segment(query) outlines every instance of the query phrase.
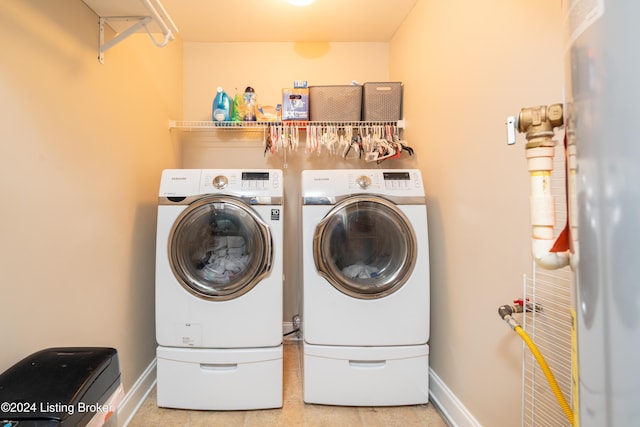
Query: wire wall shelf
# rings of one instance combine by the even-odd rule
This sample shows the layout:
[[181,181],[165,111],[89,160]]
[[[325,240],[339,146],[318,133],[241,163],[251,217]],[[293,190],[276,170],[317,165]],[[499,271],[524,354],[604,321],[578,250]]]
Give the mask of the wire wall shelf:
[[[532,276],[525,279],[525,296],[534,307],[542,307],[542,311],[529,313],[524,317],[523,326],[543,355],[555,377],[558,384],[567,401],[571,402],[572,390],[572,378],[571,345],[572,319],[569,311],[571,304],[572,273],[568,267],[560,270],[550,271],[534,266]],[[529,427],[553,427],[569,425],[533,354],[525,349],[523,360],[523,426]]]
[[288,153],[292,155],[297,153],[299,147],[304,147],[303,152],[308,155],[317,155],[324,154],[341,157],[345,160],[380,163],[389,159],[414,156],[414,150],[403,137],[404,121],[252,121],[235,122],[231,121],[216,122],[212,121],[183,121],[169,120],[169,130],[177,130],[180,140],[187,141],[197,139],[208,145],[238,147],[238,141],[251,141],[251,147],[259,140],[264,150],[264,156],[282,153],[284,169],[288,167],[287,158]]
[[217,122],[211,121],[187,121],[169,120],[169,129],[176,129],[184,131],[206,131],[229,130],[249,130],[262,131],[266,128],[274,126],[281,127],[292,127],[301,129],[305,129],[311,126],[322,127],[363,127],[386,126],[393,126],[402,129],[404,128],[404,120],[392,121],[276,121],[242,121],[238,122],[230,121]]
[[[541,307],[540,311],[534,311],[523,316],[523,327],[538,347],[554,375],[563,394],[570,404],[573,393],[572,376],[572,319],[571,314],[574,280],[574,274],[569,267],[556,270],[547,270],[539,267],[533,262],[532,275],[524,280],[524,297],[535,307]],[[524,346],[522,400],[523,404],[522,427],[553,427],[569,425],[547,382],[543,373],[531,352]],[[554,161],[554,169],[551,179],[551,190],[556,202],[556,226],[553,234],[557,236],[566,224],[567,218],[564,153],[562,145],[558,144]]]

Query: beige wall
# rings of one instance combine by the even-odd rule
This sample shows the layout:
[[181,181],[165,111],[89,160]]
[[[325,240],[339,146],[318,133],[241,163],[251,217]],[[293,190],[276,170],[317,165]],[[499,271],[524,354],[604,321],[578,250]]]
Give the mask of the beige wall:
[[[234,43],[224,44],[185,44],[185,119],[208,119],[215,86],[242,89],[247,83],[255,87],[262,102],[276,103],[280,88],[295,79],[306,79],[312,84],[342,84],[354,79],[359,81],[398,80],[405,83],[405,136],[417,152],[417,162],[414,158],[393,166],[420,167],[425,178],[429,204],[432,281],[432,368],[482,425],[519,425],[520,409],[522,343],[497,316],[497,307],[521,295],[523,274],[530,272],[528,212],[528,181],[522,146],[507,147],[504,123],[507,115],[516,114],[520,107],[562,101],[562,63],[560,5],[551,0],[534,4],[496,0],[480,5],[461,0],[442,2],[420,0],[390,44],[333,44],[311,60],[295,52],[295,44]],[[347,167],[369,167],[369,164],[340,162],[328,157],[320,159],[297,152],[283,161],[282,153],[264,158],[260,150],[262,134],[247,135],[227,132],[222,134],[181,134],[184,167],[285,167],[287,229],[295,233],[298,229],[299,171],[306,168]],[[287,240],[285,250],[285,322],[298,311],[301,274],[296,262],[301,249],[296,240]],[[221,57],[236,67],[219,67]],[[489,386],[500,391],[500,397],[487,392]]]
[[[482,425],[518,425],[520,417],[521,342],[497,316],[497,307],[522,294],[522,276],[531,271],[528,238],[528,182],[522,146],[507,147],[504,120],[523,106],[562,101],[562,60],[559,5],[550,0],[543,5],[499,1],[480,7],[465,1],[439,2],[420,0],[390,44],[335,44],[311,59],[296,53],[294,43],[185,44],[185,119],[208,119],[215,85],[231,88],[253,85],[264,103],[278,103],[279,89],[295,79],[306,79],[312,84],[342,84],[354,79],[359,81],[398,80],[405,82],[405,134],[418,156],[393,166],[422,168],[429,200],[432,283],[432,368]],[[262,135],[222,134],[182,134],[183,164],[187,167],[285,167],[287,230],[298,231],[299,171],[306,168],[349,167],[369,167],[369,164],[341,162],[330,157],[318,158],[298,152],[283,160],[282,153],[264,158],[260,150]],[[303,278],[297,263],[300,242],[286,239],[285,321],[299,311],[299,284]],[[218,67],[220,57],[237,66],[230,69]],[[487,391],[488,384],[501,390],[499,399]],[[255,73],[252,64],[260,64],[261,73]],[[543,65],[535,69],[530,65],[536,60]]]
[[[156,195],[160,170],[166,167],[285,167],[288,219],[297,216],[299,170],[309,167],[352,167],[352,163],[306,156],[302,151],[284,161],[282,152],[264,159],[260,147],[261,135],[219,137],[227,143],[211,142],[210,137],[167,130],[167,119],[208,120],[215,88],[255,87],[262,103],[279,103],[280,89],[298,78],[313,84],[345,84],[351,81],[402,80],[405,84],[406,135],[418,157],[401,165],[422,168],[429,200],[432,283],[432,368],[482,425],[519,425],[521,344],[497,316],[497,307],[521,294],[522,274],[529,272],[527,182],[522,146],[506,147],[504,120],[523,106],[562,101],[560,6],[558,1],[520,2],[493,0],[486,2],[420,0],[391,43],[315,44],[275,43],[185,44],[175,43],[157,50],[145,35],[134,36],[107,52],[105,65],[97,63],[97,18],[80,0],[5,0],[0,7],[0,94],[0,163],[2,210],[0,249],[2,318],[0,322],[0,371],[35,350],[50,346],[90,345],[115,346],[120,352],[125,387],[131,386],[155,355],[153,278]],[[296,287],[301,279],[297,263],[289,261],[284,320],[298,309]],[[285,250],[294,261],[301,250],[294,239]],[[227,142],[239,140],[240,155]],[[292,220],[286,227],[295,232],[300,225]]]
[[[236,87],[241,91],[248,85],[255,88],[260,102],[271,106],[282,102],[282,87],[291,87],[294,80],[307,80],[310,85],[334,85],[349,84],[353,79],[362,83],[369,81],[388,81],[388,43],[184,43],[184,120],[211,120],[211,104],[218,84],[232,96]],[[291,153],[280,152],[265,156],[263,152],[263,133],[231,130],[218,132],[174,132],[175,139],[182,149],[182,168],[274,168],[283,169],[285,184],[285,200],[284,215],[286,239],[284,246],[284,306],[283,321],[290,322],[294,314],[300,314],[302,277],[301,250],[299,239],[300,231],[299,203],[300,197],[300,173],[303,169],[372,167],[376,164],[342,160],[339,156],[306,154],[304,146]],[[416,166],[409,160],[399,165]],[[387,162],[384,167],[393,166]]]
[[497,308],[522,294],[522,276],[531,271],[528,238],[528,178],[521,137],[518,146],[507,147],[505,119],[525,106],[562,102],[563,65],[562,61],[561,4],[554,0],[531,2],[492,0],[481,2],[420,0],[390,44],[390,79],[405,82],[405,113],[408,139],[415,144],[428,195],[432,277],[431,364],[435,372],[483,426],[520,426],[521,404],[521,341],[498,317]]
[[242,93],[247,86],[254,87],[260,103],[274,106],[282,101],[282,88],[292,87],[294,80],[307,80],[309,85],[349,85],[353,79],[362,83],[369,81],[386,81],[388,74],[388,43],[189,43],[185,43],[184,52],[184,120],[210,120],[212,102],[218,86],[222,86],[230,97],[234,96],[236,87]]
[[182,46],[177,42],[158,50],[144,34],[131,37],[107,52],[104,66],[97,61],[98,19],[80,0],[3,0],[0,6],[0,94],[0,196],[2,200],[0,227],[0,307],[0,372],[34,351],[52,346],[114,346],[119,352],[123,382],[127,392],[155,357],[154,310],[154,269],[156,201],[161,168],[175,166],[177,153],[168,130],[168,119],[182,114]]

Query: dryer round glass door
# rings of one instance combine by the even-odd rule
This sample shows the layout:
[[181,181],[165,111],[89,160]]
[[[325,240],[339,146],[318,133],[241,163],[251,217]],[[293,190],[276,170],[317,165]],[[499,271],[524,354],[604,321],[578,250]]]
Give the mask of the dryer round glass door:
[[222,196],[213,196],[198,200],[185,209],[177,219],[170,233],[168,245],[170,264],[175,276],[185,289],[195,295],[206,299],[217,300],[227,300],[239,297],[252,289],[271,270],[273,253],[271,232],[268,226],[249,205],[238,199]]
[[408,219],[398,207],[388,200],[373,196],[354,196],[344,200],[335,206],[316,227],[313,244],[314,261],[318,272],[338,290],[355,298],[368,299],[384,297],[398,290],[406,283],[412,272],[416,261],[417,249],[415,233]]

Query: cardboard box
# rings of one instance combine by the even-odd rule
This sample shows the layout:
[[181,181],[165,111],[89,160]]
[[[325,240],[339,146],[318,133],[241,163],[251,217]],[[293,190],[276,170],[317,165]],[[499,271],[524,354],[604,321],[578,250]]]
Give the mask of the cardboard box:
[[291,120],[298,121],[305,121],[309,120],[309,88],[285,88],[283,91],[282,118],[283,121]]

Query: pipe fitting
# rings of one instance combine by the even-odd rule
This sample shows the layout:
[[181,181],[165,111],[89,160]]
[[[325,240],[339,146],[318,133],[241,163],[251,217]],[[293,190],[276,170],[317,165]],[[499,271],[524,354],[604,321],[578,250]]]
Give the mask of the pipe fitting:
[[504,320],[506,316],[511,315],[514,313],[514,307],[510,305],[503,305],[498,308],[498,313],[503,320]]
[[[560,269],[570,264],[570,259],[571,255],[569,251],[561,252],[551,252],[554,241],[548,238],[536,238],[535,235],[532,241],[532,256],[537,265],[543,268],[550,270]],[[548,227],[548,232],[553,233],[552,227]]]
[[534,148],[543,146],[550,147],[556,146],[553,140],[553,128],[563,125],[563,105],[558,103],[547,106],[542,106],[523,108],[518,115],[517,124],[518,131],[526,134],[527,143],[526,148]]
[[519,324],[512,316],[513,313],[517,312],[522,312],[522,307],[519,307],[519,311],[518,310],[518,306],[503,305],[498,308],[498,313],[503,320],[513,329],[520,326]]
[[551,176],[553,168],[554,148],[556,143],[553,139],[555,128],[564,125],[563,105],[559,103],[546,106],[529,107],[521,109],[516,122],[516,127],[519,132],[526,134],[526,156],[531,185],[530,206],[530,214],[532,230],[532,254],[536,264],[546,269],[558,269],[570,264],[570,254],[566,252],[551,252],[554,245],[555,207],[555,200],[551,191]]
[[[503,305],[498,308],[498,312],[501,317],[522,339],[531,351],[545,376],[557,401],[561,407],[571,426],[574,426],[574,414],[572,410],[561,391],[553,374],[544,358],[535,344],[529,336],[515,320],[511,315],[515,312],[522,312],[525,304],[527,307],[527,311],[529,311],[529,303],[525,300],[514,300],[515,305]],[[538,311],[538,307],[533,306],[534,310]]]

